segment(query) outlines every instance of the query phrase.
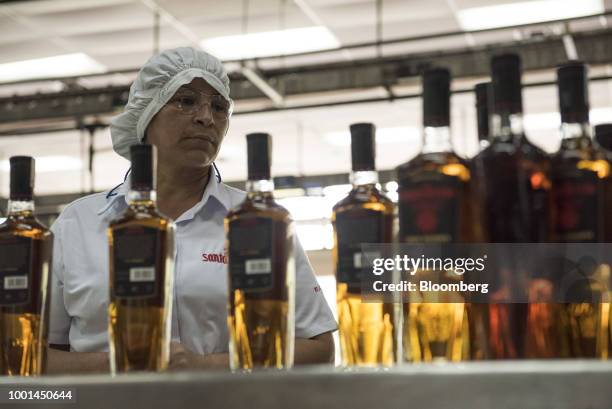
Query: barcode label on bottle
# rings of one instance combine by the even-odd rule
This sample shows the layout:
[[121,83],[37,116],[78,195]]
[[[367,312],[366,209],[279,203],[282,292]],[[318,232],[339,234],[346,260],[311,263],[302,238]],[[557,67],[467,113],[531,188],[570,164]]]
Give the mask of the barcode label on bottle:
[[29,303],[31,299],[31,286],[37,284],[32,278],[32,261],[33,243],[32,239],[20,237],[5,237],[0,240],[0,305],[23,305]]
[[27,276],[5,276],[4,279],[4,290],[22,290],[28,288],[28,283]]
[[111,291],[114,296],[126,298],[143,297],[155,297],[159,292],[159,286],[157,273],[155,265],[160,251],[160,242],[158,229],[139,226],[130,226],[114,230],[113,235],[113,267],[114,271]]
[[130,268],[129,275],[130,282],[148,282],[155,281],[155,267],[133,267],[135,268]]
[[362,245],[369,243],[382,243],[384,240],[384,227],[385,223],[384,214],[381,212],[370,210],[354,210],[349,212],[341,212],[336,217],[335,228],[335,232],[338,245],[338,257],[336,266],[336,278],[338,282],[348,284],[352,292],[356,292],[360,291],[362,278],[365,269],[373,258],[380,256],[362,252]]
[[238,289],[249,292],[253,291],[258,292],[271,290],[273,283],[273,275],[278,273],[273,268],[274,253],[273,249],[274,229],[273,220],[266,218],[259,217],[255,218],[231,221],[229,231],[229,246],[228,250],[229,258],[228,268],[230,273],[230,282],[232,291]]
[[247,275],[254,274],[266,274],[271,272],[271,259],[255,259],[253,260],[247,260],[245,263],[245,271]]

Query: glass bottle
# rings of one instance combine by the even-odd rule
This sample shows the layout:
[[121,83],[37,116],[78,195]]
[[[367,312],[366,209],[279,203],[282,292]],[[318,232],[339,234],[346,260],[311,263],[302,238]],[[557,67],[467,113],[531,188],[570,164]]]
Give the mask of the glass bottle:
[[[400,243],[417,244],[439,244],[468,242],[474,239],[474,228],[470,187],[471,173],[466,162],[454,152],[451,141],[450,128],[450,71],[439,68],[426,71],[423,75],[423,144],[421,152],[413,159],[398,167]],[[403,304],[403,351],[405,359],[413,362],[439,360],[458,361],[469,357],[469,342],[467,316],[464,296],[459,293],[411,292],[411,301]],[[434,272],[422,270],[417,273],[422,281],[427,279],[429,274],[440,274],[441,282],[455,282],[461,278],[452,272]]]
[[49,316],[49,305],[53,236],[51,232],[35,218],[33,194],[35,167],[33,158],[25,156],[10,157],[10,193],[7,218],[0,228],[0,373],[6,375],[34,376],[43,374],[45,370]]
[[[561,65],[557,70],[557,82],[562,123],[562,142],[559,150],[552,158],[553,202],[553,211],[555,215],[555,223],[553,227],[553,241],[563,243],[600,243],[605,241],[606,235],[605,229],[608,217],[606,210],[606,187],[610,185],[610,162],[608,154],[593,140],[589,121],[588,68],[583,62],[574,61]],[[599,303],[571,302],[566,304],[565,316],[560,320],[569,341],[569,356],[577,358],[604,358],[608,356],[609,303],[600,299],[607,294],[609,282],[609,266],[601,265],[593,271],[584,271],[589,277],[588,291],[591,295],[600,297]],[[563,286],[564,296],[573,299]]]
[[109,281],[110,297],[108,309],[109,313],[109,340],[111,374],[136,371],[161,371],[166,369],[169,362],[173,292],[175,250],[174,241],[174,223],[157,210],[155,186],[156,166],[156,149],[153,145],[144,144],[130,146],[132,170],[128,195],[128,207],[118,218],[110,222],[107,232],[109,241]]
[[355,366],[392,366],[396,361],[397,343],[395,339],[395,303],[364,301],[361,294],[362,268],[366,267],[363,258],[365,251],[362,247],[363,243],[391,245],[393,238],[393,228],[394,206],[391,200],[382,194],[376,186],[378,178],[375,168],[375,126],[370,123],[358,123],[350,126],[351,136],[352,163],[351,182],[353,187],[347,196],[334,206],[332,214],[332,222],[334,229],[334,243],[333,256],[336,278],[337,305],[339,325],[339,335],[343,365],[348,367]]
[[[531,143],[525,134],[523,126],[522,103],[521,64],[519,56],[515,54],[502,54],[492,58],[491,65],[493,96],[493,110],[491,120],[491,144],[476,156],[472,162],[478,188],[479,212],[482,216],[484,239],[491,243],[522,243],[547,242],[550,237],[550,160],[545,152]],[[491,284],[484,324],[488,338],[489,359],[511,359],[525,356],[526,336],[535,332],[527,329],[528,322],[532,322],[534,331],[544,326],[531,319],[541,315],[536,309],[529,311],[529,304],[522,302],[526,297],[523,283],[518,280],[524,273],[518,269],[513,256],[508,255],[500,266]],[[547,280],[546,272],[535,272],[532,284],[536,285],[540,278]],[[549,331],[548,327],[542,331]]]
[[274,185],[270,175],[271,147],[270,135],[265,133],[247,134],[248,168],[247,197],[240,205],[229,212],[225,219],[226,242],[229,279],[228,325],[230,336],[230,369],[249,371],[255,368],[292,368],[294,357],[295,266],[293,243],[294,235],[292,220],[288,211],[275,202],[273,195]]

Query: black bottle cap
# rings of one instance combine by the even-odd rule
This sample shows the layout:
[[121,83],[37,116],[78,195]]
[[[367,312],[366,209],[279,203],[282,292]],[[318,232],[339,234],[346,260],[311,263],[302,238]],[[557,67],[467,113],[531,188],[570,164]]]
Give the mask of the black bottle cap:
[[368,171],[375,170],[375,125],[371,123],[358,123],[350,125],[351,138],[352,170],[355,171]]
[[131,189],[136,190],[152,190],[155,188],[156,168],[156,150],[154,146],[149,144],[136,144],[129,147],[132,166],[131,175]]
[[604,148],[612,152],[612,123],[606,123],[604,124],[596,125],[594,128],[596,141]]
[[573,61],[562,65],[557,68],[557,81],[559,101],[559,108],[561,115],[562,123],[587,123],[589,118],[588,70],[587,65],[579,61]]
[[490,105],[492,102],[492,85],[490,82],[476,84],[475,90],[477,121],[478,136],[479,140],[487,140],[490,135],[490,131],[489,127],[490,123],[490,115],[491,109]]
[[491,72],[493,92],[493,101],[494,113],[502,115],[505,114],[516,114],[522,112],[521,62],[519,55],[515,54],[502,54],[492,58],[491,63]]
[[450,74],[449,70],[442,68],[436,68],[425,71],[422,76],[423,96],[423,126],[428,127],[436,127],[449,126],[450,122]]
[[33,193],[35,172],[35,163],[34,158],[27,156],[14,156],[9,158],[10,166],[10,200],[30,201],[33,197]]
[[248,173],[248,180],[269,180],[271,177],[270,169],[271,165],[271,136],[267,133],[251,133],[246,135],[247,141]]

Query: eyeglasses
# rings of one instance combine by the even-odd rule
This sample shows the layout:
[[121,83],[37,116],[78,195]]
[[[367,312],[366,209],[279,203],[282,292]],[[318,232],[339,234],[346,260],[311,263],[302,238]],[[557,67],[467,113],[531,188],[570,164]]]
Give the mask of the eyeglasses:
[[209,106],[214,117],[221,119],[228,119],[232,112],[233,104],[222,96],[217,94],[212,95],[196,91],[189,88],[180,88],[167,104],[176,108],[181,113],[187,115],[193,115],[200,111],[205,105]]

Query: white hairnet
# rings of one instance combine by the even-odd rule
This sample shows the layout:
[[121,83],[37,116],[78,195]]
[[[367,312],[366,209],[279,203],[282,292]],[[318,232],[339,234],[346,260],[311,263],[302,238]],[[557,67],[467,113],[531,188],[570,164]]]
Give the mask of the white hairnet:
[[169,100],[181,86],[189,83],[195,78],[202,78],[231,103],[230,94],[229,79],[223,65],[216,57],[201,50],[189,47],[181,47],[164,51],[150,58],[139,72],[136,79],[130,88],[129,98],[123,112],[111,120],[110,126],[113,148],[118,154],[129,160],[129,147],[134,144],[142,143],[147,126],[155,115]]

